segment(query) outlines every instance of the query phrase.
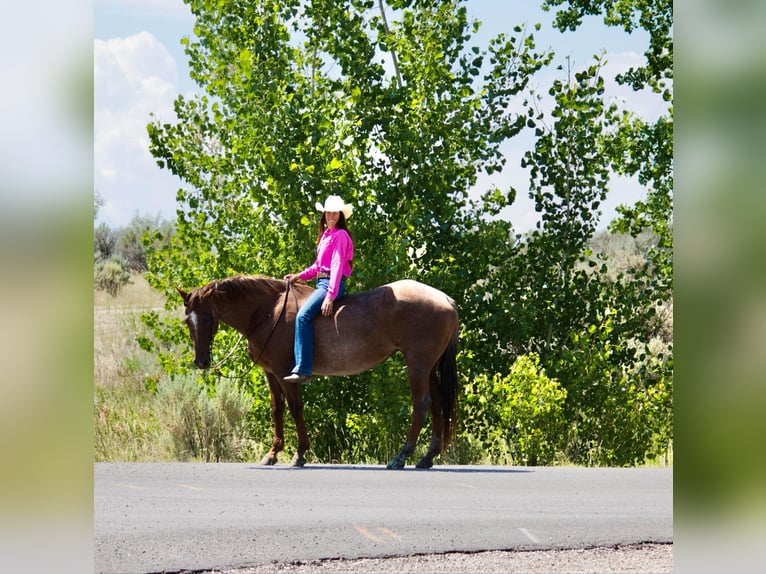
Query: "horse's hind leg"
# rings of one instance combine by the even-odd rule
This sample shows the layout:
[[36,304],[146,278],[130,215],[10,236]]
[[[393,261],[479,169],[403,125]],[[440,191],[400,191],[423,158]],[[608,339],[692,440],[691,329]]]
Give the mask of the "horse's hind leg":
[[405,443],[400,451],[387,465],[387,469],[400,469],[404,468],[407,458],[412,455],[416,446],[418,438],[431,403],[431,399],[428,384],[428,377],[408,367],[410,374],[410,384],[412,395],[413,408],[411,425]]
[[271,449],[260,461],[260,465],[275,465],[277,462],[278,455],[284,448],[284,420],[285,398],[278,380],[272,373],[266,373],[267,379],[269,385],[271,400],[271,407],[274,435]]
[[442,396],[435,368],[430,374],[429,380],[430,384],[432,431],[431,441],[427,452],[416,465],[417,468],[431,468],[433,465],[433,460],[436,455],[440,454],[442,445],[441,438],[443,423],[443,417]]

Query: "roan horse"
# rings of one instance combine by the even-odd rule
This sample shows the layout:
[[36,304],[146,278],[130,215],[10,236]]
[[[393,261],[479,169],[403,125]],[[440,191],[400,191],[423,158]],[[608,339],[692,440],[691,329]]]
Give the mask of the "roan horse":
[[[458,327],[458,315],[454,301],[440,290],[412,280],[401,280],[368,291],[346,295],[337,301],[332,316],[325,317],[320,314],[314,319],[314,375],[353,375],[369,369],[382,362],[398,350],[402,353],[407,366],[413,406],[410,430],[401,451],[388,463],[388,469],[401,469],[413,452],[429,408],[432,416],[432,438],[427,452],[417,464],[418,468],[430,468],[436,455],[444,452],[455,433],[457,404],[457,381],[456,362]],[[203,369],[210,368],[212,343],[220,321],[243,334],[248,339],[248,354],[255,363],[263,368],[270,388],[274,435],[272,446],[260,463],[273,466],[284,447],[284,416],[285,400],[294,420],[298,438],[298,450],[292,460],[292,466],[303,466],[310,443],[305,426],[299,385],[281,380],[293,367],[294,320],[298,308],[313,290],[310,286],[300,283],[289,285],[284,281],[262,276],[236,276],[211,282],[188,293],[178,288],[184,302],[187,323],[194,345],[196,366]]]

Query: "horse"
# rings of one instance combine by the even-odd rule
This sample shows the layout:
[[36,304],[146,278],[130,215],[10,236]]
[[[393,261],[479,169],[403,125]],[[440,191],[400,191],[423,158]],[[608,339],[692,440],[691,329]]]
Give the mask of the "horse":
[[[456,361],[458,333],[458,312],[454,300],[441,291],[417,281],[404,279],[363,292],[347,294],[336,301],[331,316],[318,315],[314,320],[314,375],[327,376],[355,375],[380,364],[397,351],[401,351],[407,367],[412,403],[411,426],[401,450],[387,465],[387,469],[402,469],[413,452],[430,406],[432,433],[429,448],[417,464],[417,468],[430,468],[436,455],[445,453],[456,427],[458,386]],[[305,425],[299,384],[282,381],[294,365],[294,336],[295,316],[301,305],[313,291],[312,286],[299,282],[295,284],[261,275],[239,275],[213,281],[189,292],[176,288],[183,299],[188,329],[193,342],[196,367],[210,369],[213,339],[221,322],[241,333],[248,341],[247,351],[252,361],[263,369],[269,386],[273,424],[273,440],[271,448],[259,464],[276,465],[279,452],[284,450],[284,418],[285,400],[295,423],[298,439],[298,448],[291,462],[292,466],[303,467],[310,442]]]

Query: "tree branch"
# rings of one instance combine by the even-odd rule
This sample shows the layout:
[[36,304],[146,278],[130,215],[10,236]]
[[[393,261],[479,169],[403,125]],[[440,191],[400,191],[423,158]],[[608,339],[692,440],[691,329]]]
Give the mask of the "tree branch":
[[[398,65],[398,61],[395,49],[392,48],[391,51],[394,68],[395,73],[397,81],[397,86],[401,89],[403,86],[403,82],[402,77],[400,73]],[[390,34],[390,29],[387,20],[383,0],[379,0],[379,6],[381,14],[384,27],[387,34]]]

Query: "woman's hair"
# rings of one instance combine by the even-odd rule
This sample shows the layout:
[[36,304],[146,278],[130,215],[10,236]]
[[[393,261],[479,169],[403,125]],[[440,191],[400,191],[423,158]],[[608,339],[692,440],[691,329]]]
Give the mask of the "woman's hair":
[[[327,228],[327,224],[325,212],[323,211],[318,224],[318,228],[317,245],[321,239],[323,234]],[[339,214],[338,221],[335,226],[336,228],[345,230],[349,235],[351,237],[350,231],[348,230],[346,222],[346,218],[342,210]],[[353,261],[348,261],[352,268],[353,266]]]
[[[318,244],[323,234],[327,228],[326,214],[323,212],[320,218],[318,226],[318,230],[317,243]],[[335,227],[344,230],[351,236],[351,235],[347,227],[345,215],[341,212],[337,212],[339,213],[339,217]]]

